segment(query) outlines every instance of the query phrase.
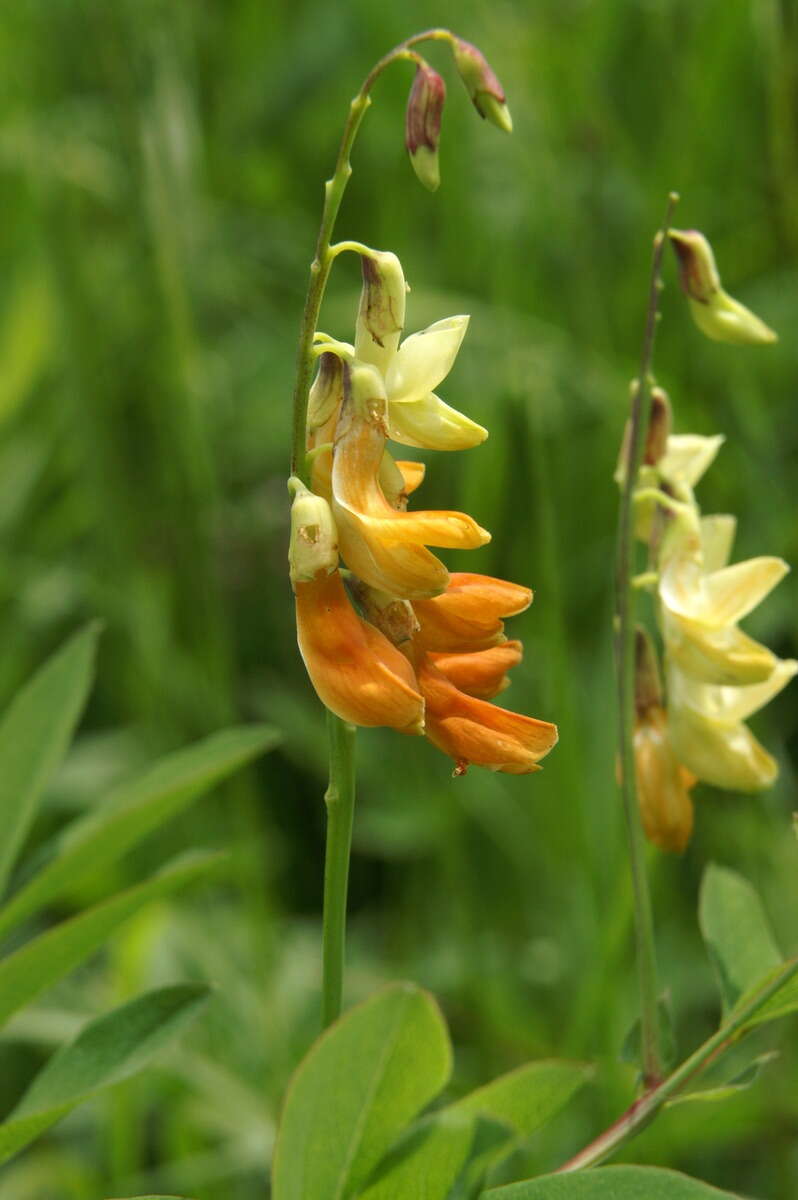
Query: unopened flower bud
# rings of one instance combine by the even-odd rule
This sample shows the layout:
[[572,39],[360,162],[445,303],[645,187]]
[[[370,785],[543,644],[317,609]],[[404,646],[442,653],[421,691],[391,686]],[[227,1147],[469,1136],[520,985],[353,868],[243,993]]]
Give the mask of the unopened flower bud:
[[297,477],[293,476],[288,480],[288,487],[293,499],[291,511],[291,533],[289,553],[290,578],[293,585],[310,582],[322,576],[331,574],[338,567],[338,539],[335,521],[329,505],[322,497],[314,494]]
[[671,431],[672,415],[671,407],[668,395],[662,388],[654,387],[651,391],[651,404],[650,417],[643,459],[644,464],[655,467],[667,452],[667,441]]
[[512,132],[512,120],[505,102],[505,94],[496,76],[482,53],[473,44],[455,37],[452,49],[458,72],[478,113],[483,117],[507,133]]
[[[656,386],[650,389],[650,416],[642,462],[643,467],[657,465],[666,453],[672,418],[670,401],[664,389]],[[630,423],[627,419],[622,440],[615,472],[614,479],[621,487],[624,483],[626,478],[626,466],[629,450]],[[630,398],[634,400],[638,385],[637,379],[633,379],[630,384]]]
[[397,350],[405,318],[405,299],[407,289],[400,261],[394,253],[371,251],[361,255],[363,281],[356,327],[355,356],[363,362],[370,363],[384,373],[387,369]]
[[635,709],[638,721],[643,719],[650,708],[662,707],[662,691],[656,651],[649,634],[642,626],[637,626],[635,633],[634,659],[635,667]]
[[752,312],[726,293],[722,286],[711,246],[705,237],[698,231],[669,230],[669,237],[678,259],[681,286],[687,297],[694,322],[703,333],[712,340],[738,344],[768,344],[777,341],[777,335]]
[[431,191],[437,190],[440,180],[438,153],[442,113],[446,92],[444,78],[425,64],[418,67],[410,92],[406,113],[406,145],[414,171],[420,182]]
[[308,403],[308,432],[312,443],[318,440],[315,436],[318,430],[330,424],[329,437],[320,440],[332,440],[334,433],[334,420],[343,398],[342,362],[336,353],[326,352],[320,356],[317,373],[310,391]]

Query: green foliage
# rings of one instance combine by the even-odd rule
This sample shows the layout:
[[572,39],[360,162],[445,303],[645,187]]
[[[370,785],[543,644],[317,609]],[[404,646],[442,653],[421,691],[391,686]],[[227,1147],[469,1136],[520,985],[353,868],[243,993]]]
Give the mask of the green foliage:
[[221,855],[190,852],[174,861],[149,880],[125,891],[42,934],[0,962],[0,1025],[44,989],[57,981],[100,947],[121,923],[139,911],[144,904],[163,897],[201,878],[219,864]]
[[129,1077],[141,1069],[152,1056],[187,1026],[207,999],[208,989],[200,985],[176,985],[148,993],[90,1022],[73,1042],[61,1048],[37,1075],[0,1129],[0,1163],[5,1161],[88,1097]]
[[46,663],[17,695],[0,722],[0,810],[3,815],[3,836],[0,842],[0,895],[4,892],[8,877],[34,818],[37,805],[47,782],[66,751],[83,708],[91,682],[99,626],[92,624],[76,635]]
[[106,868],[139,841],[158,828],[229,774],[275,744],[278,735],[268,729],[254,727],[227,730],[166,757],[134,780],[121,786],[102,805],[68,828],[61,841],[55,858],[18,891],[0,911],[0,936],[56,898],[102,862]]
[[298,1069],[289,1088],[274,1157],[273,1192],[275,1200],[342,1200],[361,1188],[378,1162],[405,1126],[446,1084],[451,1070],[451,1047],[444,1022],[433,998],[410,984],[393,985],[344,1015],[318,1041]]
[[720,1190],[676,1172],[649,1167],[619,1166],[549,1176],[492,1190],[485,1194],[485,1200],[723,1200],[733,1200],[733,1193]]
[[772,970],[781,964],[782,956],[775,943],[761,900],[752,885],[737,873],[711,863],[705,871],[701,888],[699,914],[701,929],[718,978],[725,1013],[731,1011],[742,995],[759,984]]
[[[64,634],[96,613],[106,625],[99,684],[75,749],[50,782],[15,875],[24,888],[71,823],[154,758],[241,719],[270,721],[285,731],[285,747],[116,861],[50,901],[31,921],[35,934],[139,881],[186,845],[232,849],[234,868],[217,885],[173,893],[117,928],[107,949],[15,1017],[0,1065],[9,1108],[49,1050],[74,1035],[74,1020],[184,973],[225,984],[171,1069],[125,1085],[74,1116],[1,1171],[2,1200],[86,1200],[144,1192],[216,1200],[260,1200],[285,1080],[316,1032],[324,723],[296,650],[285,570],[288,407],[302,289],[343,117],[357,80],[394,40],[430,22],[429,0],[282,3],[144,0],[33,1],[4,7],[0,233],[0,708]],[[711,236],[727,286],[782,334],[772,352],[711,346],[693,327],[668,265],[656,369],[674,404],[676,432],[726,433],[726,445],[698,494],[707,511],[737,512],[740,556],[774,552],[798,564],[794,493],[798,181],[795,17],[788,2],[543,0],[538,5],[461,0],[457,30],[485,49],[507,92],[516,132],[504,139],[476,118],[443,53],[428,52],[447,80],[439,192],[431,199],[413,180],[401,136],[408,68],[386,77],[365,120],[339,234],[399,253],[408,272],[412,329],[452,312],[473,314],[460,360],[441,395],[491,430],[483,447],[432,463],[415,506],[467,509],[494,534],[492,544],[469,556],[441,555],[455,567],[511,577],[536,589],[534,606],[506,630],[525,641],[526,656],[501,704],[558,722],[562,743],[531,781],[473,772],[457,781],[433,748],[376,730],[359,736],[359,793],[352,872],[349,995],[358,1000],[387,978],[415,978],[439,997],[455,1039],[454,1094],[542,1054],[608,1063],[633,1019],[635,983],[622,826],[614,782],[610,600],[617,493],[611,481],[638,346],[650,239],[670,186],[683,193],[678,220]],[[718,996],[695,925],[702,866],[714,858],[757,882],[786,954],[794,954],[798,912],[794,807],[797,683],[757,718],[756,734],[781,762],[778,786],[759,798],[696,791],[696,835],[683,856],[652,855],[661,975],[673,998],[681,1047],[693,1047],[711,1032]],[[796,1018],[766,1036],[781,1036],[781,1057],[761,1083],[724,1105],[674,1107],[630,1151],[753,1196],[795,1200]],[[628,1072],[605,1067],[559,1118],[514,1153],[516,1178],[550,1169],[625,1109],[634,1090]],[[784,655],[797,655],[796,571],[744,627]],[[359,283],[356,266],[341,259],[322,316],[331,333],[350,339]],[[770,1003],[785,1010],[796,984]]]
[[410,1125],[413,1116],[440,1092],[450,1076],[451,1061],[448,1034],[435,1003],[427,994],[408,984],[391,986],[346,1014],[318,1040],[294,1076],[287,1098],[275,1152],[273,1183],[274,1200],[303,1200],[362,1196],[362,1200],[396,1200],[415,1195],[434,1200],[475,1197],[486,1170],[506,1154],[519,1139],[535,1131],[563,1107],[588,1076],[585,1066],[556,1061],[529,1063]]

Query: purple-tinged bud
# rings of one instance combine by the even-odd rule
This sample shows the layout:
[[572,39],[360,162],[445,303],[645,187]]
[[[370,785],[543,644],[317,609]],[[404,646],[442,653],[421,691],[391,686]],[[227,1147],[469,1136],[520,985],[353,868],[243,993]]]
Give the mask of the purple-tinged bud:
[[505,94],[498,79],[479,49],[463,39],[455,38],[452,45],[453,53],[457,69],[475,107],[480,116],[490,121],[499,128],[508,133],[512,131],[512,120],[505,102]]
[[445,82],[441,76],[426,64],[421,64],[418,68],[410,91],[406,113],[406,146],[415,173],[421,183],[431,191],[437,190],[440,182],[438,155],[442,112],[446,94]]

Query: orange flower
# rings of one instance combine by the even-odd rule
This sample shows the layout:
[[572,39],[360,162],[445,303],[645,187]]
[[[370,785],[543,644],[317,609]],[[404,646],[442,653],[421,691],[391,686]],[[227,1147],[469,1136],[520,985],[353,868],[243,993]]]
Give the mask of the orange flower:
[[424,726],[424,706],[411,665],[401,652],[377,629],[359,617],[350,604],[338,570],[308,582],[297,582],[295,588],[299,648],[314,687],[322,702],[341,719],[361,726],[389,726],[403,732],[421,734]]
[[437,597],[414,601],[413,607],[420,625],[415,641],[420,648],[441,653],[456,654],[486,649],[505,642],[502,618],[518,614],[530,605],[533,595],[530,589],[503,580],[470,573],[452,573],[446,591]]
[[678,762],[669,738],[666,714],[660,705],[653,705],[637,718],[634,734],[635,772],[640,810],[645,833],[648,839],[664,851],[682,852],[689,841],[693,827],[693,804],[689,793],[697,778]]
[[448,654],[430,653],[429,658],[440,672],[461,691],[480,699],[491,699],[510,685],[506,672],[522,660],[522,642],[515,640],[472,653]]
[[421,652],[417,666],[418,683],[426,703],[425,734],[436,746],[456,760],[455,774],[463,774],[470,763],[512,774],[524,774],[539,770],[538,762],[556,745],[558,735],[556,725],[508,711],[485,701],[466,694],[453,684],[425,654]]
[[352,382],[338,423],[332,469],[332,506],[338,528],[340,551],[347,566],[366,583],[393,596],[409,599],[434,595],[444,590],[450,577],[445,565],[427,549],[428,545],[453,548],[473,548],[489,542],[491,536],[467,514],[449,511],[397,511],[386,496],[379,478],[385,450],[385,429],[375,411],[380,406],[379,377],[375,369],[362,364],[345,365],[344,375]]

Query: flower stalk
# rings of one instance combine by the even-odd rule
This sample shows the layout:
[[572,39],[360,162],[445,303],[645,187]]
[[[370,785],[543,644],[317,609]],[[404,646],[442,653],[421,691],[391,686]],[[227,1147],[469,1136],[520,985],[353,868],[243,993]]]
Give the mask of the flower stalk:
[[623,488],[620,502],[616,562],[616,662],[620,782],[627,832],[633,888],[643,1076],[646,1087],[658,1084],[663,1077],[663,1060],[658,1004],[658,981],[652,907],[645,863],[643,837],[636,788],[634,754],[635,688],[635,615],[636,593],[634,585],[634,493],[646,443],[651,407],[651,371],[658,314],[662,257],[672,213],[678,197],[671,192],[663,225],[655,239],[651,268],[647,315],[638,376],[632,394]]
[[[509,117],[500,86],[482,57],[470,63],[466,78],[459,56],[465,46],[473,56],[478,53],[447,29],[433,28],[412,36],[396,46],[375,64],[350,104],[332,176],[325,183],[323,209],[301,322],[293,400],[291,475],[297,488],[311,483],[311,460],[308,454],[308,407],[314,370],[320,358],[325,358],[327,370],[321,373],[322,392],[319,403],[334,398],[339,368],[334,364],[334,355],[344,349],[327,340],[317,345],[317,325],[323,298],[334,259],[343,249],[364,250],[355,242],[331,246],[335,224],[351,173],[351,152],[364,115],[371,103],[371,89],[384,70],[395,61],[410,60],[420,72],[431,70],[413,46],[428,40],[448,42],[462,77],[476,105],[475,93],[487,90],[492,107],[487,113],[476,104],[480,113],[509,130]],[[325,797],[328,815],[325,866],[323,933],[323,1017],[325,1028],[340,1015],[341,1007],[349,862],[355,795],[355,727],[328,709],[329,786]],[[440,114],[437,110],[429,118],[436,138]],[[440,408],[439,423],[449,415],[445,405]],[[313,416],[323,426],[326,410]],[[351,376],[343,372],[345,385]]]

